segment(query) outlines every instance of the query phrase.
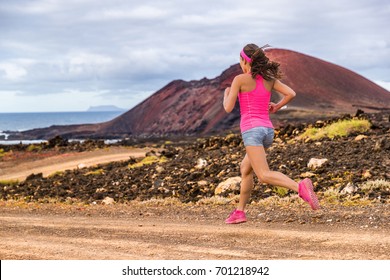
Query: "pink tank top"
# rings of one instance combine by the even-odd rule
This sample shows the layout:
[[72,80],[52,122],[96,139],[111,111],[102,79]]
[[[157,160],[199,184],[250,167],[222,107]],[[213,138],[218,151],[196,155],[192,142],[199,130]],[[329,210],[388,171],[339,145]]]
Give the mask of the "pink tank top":
[[262,77],[259,74],[256,79],[256,86],[254,90],[247,92],[242,92],[238,94],[240,106],[241,120],[240,124],[241,132],[244,132],[252,128],[261,126],[273,128],[273,126],[269,116],[269,104],[271,96],[271,92],[267,90],[264,86]]

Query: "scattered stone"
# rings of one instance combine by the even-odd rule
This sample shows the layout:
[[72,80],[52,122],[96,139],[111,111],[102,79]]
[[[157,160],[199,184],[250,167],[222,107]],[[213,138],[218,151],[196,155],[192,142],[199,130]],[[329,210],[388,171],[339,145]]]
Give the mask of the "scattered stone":
[[157,166],[156,168],[156,172],[161,173],[166,170],[161,166]]
[[203,187],[208,185],[209,184],[208,181],[204,180],[200,180],[202,181],[198,181],[197,183],[199,187]]
[[102,204],[107,205],[111,205],[115,203],[114,199],[110,197],[106,197],[106,198],[102,200]]
[[287,166],[285,164],[281,164],[279,167],[280,170],[287,169]]
[[[390,141],[385,141],[387,140],[383,137],[383,138],[378,139],[375,144],[374,149],[374,151],[378,152],[384,149],[388,149],[390,148],[390,144],[388,142]],[[385,143],[387,142],[387,144]]]
[[302,178],[306,178],[315,177],[316,175],[315,173],[309,172],[303,172],[305,173],[301,173],[300,176]]
[[201,158],[199,158],[197,162],[197,165],[194,167],[197,169],[202,169],[206,167],[208,163],[207,162],[205,159]]
[[82,169],[87,167],[87,165],[83,163],[81,163],[77,165],[78,170],[79,169]]
[[48,147],[51,148],[57,147],[61,147],[69,145],[69,144],[68,140],[61,137],[61,136],[57,136],[53,138],[48,140]]
[[323,159],[311,158],[309,161],[309,162],[307,166],[312,169],[316,169],[320,167],[328,161],[328,159],[324,158]]
[[364,170],[362,174],[363,178],[367,178],[365,179],[370,178],[372,177],[372,175],[369,170]]
[[365,135],[359,135],[355,137],[354,141],[362,141],[360,140],[364,139],[368,137]]
[[28,177],[27,175],[26,181],[39,180],[43,178],[43,173],[41,173],[33,174],[35,173],[31,174]]
[[363,115],[366,113],[362,110],[360,109],[359,108],[356,112],[355,116],[358,117]]
[[241,177],[237,177],[239,176],[235,177],[229,178],[228,179],[220,183],[215,190],[215,195],[219,195],[224,193],[228,191],[237,191],[240,189]]
[[355,200],[360,198],[361,197],[360,194],[357,194],[353,196],[352,195],[351,200]]
[[348,183],[343,189],[340,193],[343,194],[352,194],[356,192],[357,191],[357,187],[351,183]]

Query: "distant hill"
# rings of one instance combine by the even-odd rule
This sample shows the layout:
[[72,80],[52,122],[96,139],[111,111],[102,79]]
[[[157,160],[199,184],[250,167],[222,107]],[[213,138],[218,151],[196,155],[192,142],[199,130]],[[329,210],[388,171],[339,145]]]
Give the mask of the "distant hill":
[[126,111],[126,109],[120,108],[116,106],[112,105],[104,105],[100,106],[90,106],[87,111],[88,112],[117,112]]
[[[238,106],[228,115],[224,110],[222,104],[224,89],[232,83],[233,77],[242,72],[238,63],[226,69],[220,76],[213,79],[204,78],[198,81],[190,81],[176,80],[171,82],[138,105],[113,120],[103,123],[91,125],[57,126],[49,128],[26,131],[20,137],[32,139],[46,139],[59,135],[69,138],[80,137],[104,137],[102,138],[142,136],[185,135],[201,135],[225,132],[231,130],[238,130],[240,117]],[[317,118],[326,115],[333,115],[356,112],[358,108],[372,112],[390,109],[390,92],[363,77],[345,68],[304,54],[288,50],[278,49],[268,49],[267,56],[272,60],[279,62],[284,75],[282,80],[296,91],[297,96],[289,105],[289,109],[277,113],[273,118],[276,125],[293,119],[301,121]],[[272,98],[278,99],[277,93]]]

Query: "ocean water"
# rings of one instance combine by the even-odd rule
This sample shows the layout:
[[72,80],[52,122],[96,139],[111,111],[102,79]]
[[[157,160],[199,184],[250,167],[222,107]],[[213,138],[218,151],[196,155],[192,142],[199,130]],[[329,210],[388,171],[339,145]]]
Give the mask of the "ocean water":
[[0,135],[6,135],[5,131],[22,131],[39,128],[49,127],[53,125],[89,124],[103,122],[111,120],[125,112],[120,111],[115,111],[111,112],[54,112],[32,113],[0,113]]

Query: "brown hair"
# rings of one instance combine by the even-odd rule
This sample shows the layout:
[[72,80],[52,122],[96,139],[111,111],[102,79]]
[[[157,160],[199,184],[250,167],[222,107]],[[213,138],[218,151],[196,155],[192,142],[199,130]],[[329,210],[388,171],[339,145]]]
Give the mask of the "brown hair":
[[276,79],[281,79],[281,73],[279,68],[280,64],[276,62],[270,61],[268,57],[265,54],[262,48],[259,47],[255,44],[247,44],[243,50],[246,55],[251,59],[251,74],[254,79],[257,75],[261,75],[265,80],[270,81]]

